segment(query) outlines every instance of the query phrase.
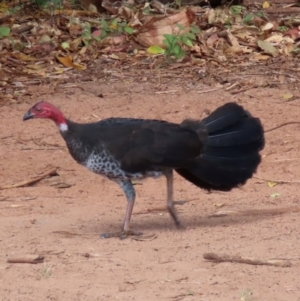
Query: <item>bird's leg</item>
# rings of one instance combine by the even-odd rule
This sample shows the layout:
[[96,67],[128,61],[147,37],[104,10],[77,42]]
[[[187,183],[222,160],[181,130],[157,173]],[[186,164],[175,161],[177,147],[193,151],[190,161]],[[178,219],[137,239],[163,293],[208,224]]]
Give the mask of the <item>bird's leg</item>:
[[167,182],[167,207],[170,214],[174,221],[176,226],[179,228],[180,228],[181,224],[178,217],[177,213],[174,206],[173,195],[173,171],[172,169],[165,171],[165,174]]
[[130,221],[135,201],[135,190],[130,180],[116,180],[115,182],[119,184],[125,194],[127,201],[127,207],[124,221],[123,225],[123,229],[121,232],[115,233],[105,233],[101,235],[101,237],[106,238],[115,237],[119,237],[122,239],[132,235],[141,235],[141,233],[130,230]]

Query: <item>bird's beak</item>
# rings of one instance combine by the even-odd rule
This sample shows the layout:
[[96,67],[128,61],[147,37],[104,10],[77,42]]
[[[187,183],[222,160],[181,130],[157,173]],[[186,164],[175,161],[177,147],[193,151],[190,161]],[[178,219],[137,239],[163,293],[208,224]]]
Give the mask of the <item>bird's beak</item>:
[[30,120],[28,119],[34,118],[34,114],[31,113],[30,110],[26,113],[25,114],[23,117],[23,121]]

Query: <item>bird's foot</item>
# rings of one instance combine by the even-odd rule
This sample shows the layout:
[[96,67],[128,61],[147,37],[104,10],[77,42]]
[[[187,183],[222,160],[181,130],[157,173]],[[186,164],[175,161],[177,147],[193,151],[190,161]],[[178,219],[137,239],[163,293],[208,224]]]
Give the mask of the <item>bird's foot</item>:
[[177,229],[180,230],[184,230],[185,228],[181,223],[181,222],[177,220],[175,223]]
[[132,230],[125,231],[123,230],[124,231],[113,233],[104,233],[100,235],[100,238],[108,238],[119,237],[121,240],[127,238],[131,236],[141,236],[142,234],[143,233]]

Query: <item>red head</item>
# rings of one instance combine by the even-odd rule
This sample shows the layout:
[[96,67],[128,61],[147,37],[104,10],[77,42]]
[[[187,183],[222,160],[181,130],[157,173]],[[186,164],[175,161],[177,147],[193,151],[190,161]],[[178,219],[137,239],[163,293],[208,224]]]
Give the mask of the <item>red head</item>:
[[44,101],[40,101],[30,108],[26,114],[24,115],[23,120],[24,121],[34,118],[47,118],[52,120],[59,126],[61,130],[67,130],[67,124],[65,119],[63,115],[56,107],[49,103]]

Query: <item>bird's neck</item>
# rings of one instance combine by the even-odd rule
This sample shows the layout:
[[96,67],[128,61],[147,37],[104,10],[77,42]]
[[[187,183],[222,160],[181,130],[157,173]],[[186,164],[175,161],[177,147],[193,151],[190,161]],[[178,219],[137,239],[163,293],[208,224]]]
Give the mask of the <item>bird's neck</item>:
[[64,132],[68,131],[68,127],[67,123],[59,123],[58,125],[60,132]]
[[55,111],[52,117],[52,120],[55,122],[59,129],[61,133],[68,131],[68,123],[64,116],[63,115],[59,110],[55,108]]

